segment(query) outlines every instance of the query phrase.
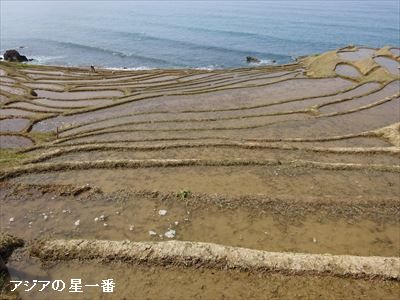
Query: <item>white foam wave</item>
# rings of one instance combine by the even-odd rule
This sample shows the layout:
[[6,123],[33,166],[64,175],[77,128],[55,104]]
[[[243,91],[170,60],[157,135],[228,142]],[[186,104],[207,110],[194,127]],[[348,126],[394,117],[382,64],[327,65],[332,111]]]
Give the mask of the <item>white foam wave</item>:
[[210,66],[199,67],[193,68],[196,70],[203,70],[210,71],[218,69],[218,67],[214,65],[208,65]]
[[134,71],[147,70],[151,70],[156,69],[146,66],[140,66],[138,67],[104,67],[104,69],[120,71]]
[[39,64],[43,64],[54,61],[55,60],[62,59],[65,57],[63,56],[32,56],[34,57],[29,57],[35,60],[32,62],[35,62]]

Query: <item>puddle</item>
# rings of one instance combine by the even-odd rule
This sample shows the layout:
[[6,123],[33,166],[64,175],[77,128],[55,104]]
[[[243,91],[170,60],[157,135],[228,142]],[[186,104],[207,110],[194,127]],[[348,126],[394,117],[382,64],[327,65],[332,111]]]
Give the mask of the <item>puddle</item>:
[[313,168],[306,169],[287,166],[267,166],[213,167],[199,167],[179,167],[136,169],[116,169],[65,171],[26,175],[13,179],[13,182],[39,184],[70,184],[77,185],[88,184],[100,186],[106,191],[114,191],[128,187],[139,190],[144,188],[152,190],[175,192],[185,188],[198,193],[223,194],[231,195],[260,194],[276,197],[287,195],[317,196],[322,197],[326,196],[345,198],[349,197],[386,196],[391,197],[399,194],[399,187],[394,183],[398,181],[398,173],[390,173],[367,171],[338,171],[321,170]]
[[[371,256],[398,256],[400,252],[400,237],[397,233],[399,224],[392,206],[383,202],[377,208],[375,203],[341,199],[310,199],[306,202],[281,199],[274,202],[261,196],[234,198],[223,196],[190,196],[185,200],[171,194],[117,192],[106,194],[92,194],[84,193],[80,196],[65,195],[49,190],[43,194],[46,188],[27,188],[17,192],[7,188],[0,199],[3,207],[0,213],[3,230],[26,239],[43,238],[91,239],[108,240],[154,241],[170,240],[165,234],[172,229],[176,231],[175,240],[206,242],[277,252],[323,253]],[[155,236],[150,235],[148,231],[155,231]],[[7,222],[12,217],[14,222]],[[79,226],[75,225],[79,219]]]

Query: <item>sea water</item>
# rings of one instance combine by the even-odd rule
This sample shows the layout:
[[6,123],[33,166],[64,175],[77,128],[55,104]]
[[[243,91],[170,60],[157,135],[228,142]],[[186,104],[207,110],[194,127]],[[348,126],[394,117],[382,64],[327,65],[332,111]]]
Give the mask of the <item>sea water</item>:
[[400,22],[399,11],[399,1],[366,0],[362,1],[224,1],[41,1],[9,1],[1,0],[1,21],[0,42],[1,54],[7,49],[16,49],[41,64],[83,66],[92,65],[116,68],[217,68],[238,67],[246,65],[245,57],[249,55],[259,58],[262,63],[288,63],[296,57],[331,50],[351,44],[378,47],[388,45],[399,47]]

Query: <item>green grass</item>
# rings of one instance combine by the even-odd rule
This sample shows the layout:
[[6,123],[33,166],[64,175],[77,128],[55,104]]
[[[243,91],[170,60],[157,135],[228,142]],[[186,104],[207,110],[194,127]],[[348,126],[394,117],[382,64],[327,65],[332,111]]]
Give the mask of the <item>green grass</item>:
[[185,190],[182,190],[178,192],[177,192],[176,196],[182,199],[185,199],[189,197],[191,193],[191,191],[187,189],[183,189]]
[[27,154],[23,153],[17,153],[16,151],[10,150],[4,150],[0,149],[0,168],[5,168],[15,166],[19,164],[21,160],[27,158],[28,156]]
[[43,142],[48,142],[52,141],[56,139],[56,136],[54,132],[30,132],[29,135],[35,140],[37,144],[39,144]]

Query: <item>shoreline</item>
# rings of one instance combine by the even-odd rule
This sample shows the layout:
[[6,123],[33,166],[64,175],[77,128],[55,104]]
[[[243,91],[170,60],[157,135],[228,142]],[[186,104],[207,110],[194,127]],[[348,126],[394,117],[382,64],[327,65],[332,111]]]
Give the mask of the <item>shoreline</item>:
[[[162,68],[154,67],[155,68],[145,66],[141,67],[108,67],[98,66],[94,65],[95,69],[101,71],[135,72],[158,71],[203,71],[207,72],[218,71],[216,72],[224,71],[228,71],[244,69],[255,69],[268,67],[272,67],[289,66],[295,64],[299,58],[308,57],[306,56],[302,56],[294,59],[290,62],[282,64],[274,63],[269,64],[265,63],[255,64],[248,64],[247,66],[229,67],[224,67],[220,68],[214,67],[189,67],[185,68],[181,67]],[[87,71],[90,69],[90,65],[58,65],[38,64],[27,62],[28,63],[23,62],[19,63],[11,62],[0,60],[0,64],[4,64],[11,67],[14,65],[8,65],[9,63],[14,64],[20,64],[29,68],[57,69],[74,70],[78,70]]]
[[[285,63],[275,63],[270,59],[263,59],[258,63],[249,63],[246,65],[241,65],[229,67],[218,67],[212,64],[207,66],[193,67],[189,66],[185,67],[178,66],[174,67],[150,67],[146,66],[128,67],[108,67],[100,65],[94,65],[95,68],[99,70],[124,71],[218,71],[254,68],[292,65],[299,61],[308,57],[316,56],[325,52],[319,53],[311,53],[306,55],[292,56],[290,61]],[[62,68],[65,69],[79,69],[84,70],[91,67],[88,65],[78,65],[52,64],[23,62],[22,64],[27,66],[34,67]],[[400,49],[400,46],[386,45],[380,48],[371,46],[350,44],[343,47],[334,49],[329,49],[325,51],[326,52],[335,51],[343,51],[350,48],[365,49],[370,49],[376,51],[383,48],[394,49]],[[1,59],[0,62],[5,62],[2,55],[0,55]]]

